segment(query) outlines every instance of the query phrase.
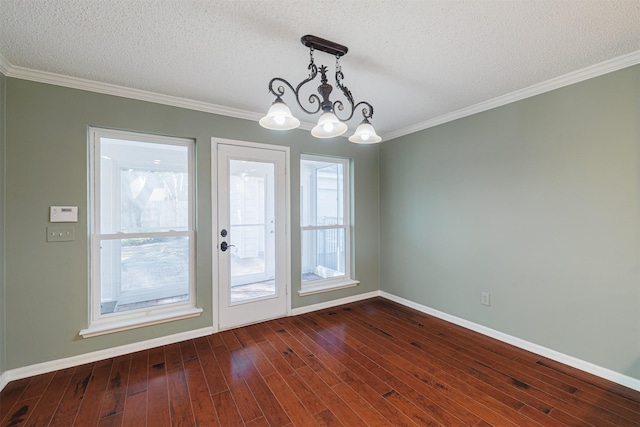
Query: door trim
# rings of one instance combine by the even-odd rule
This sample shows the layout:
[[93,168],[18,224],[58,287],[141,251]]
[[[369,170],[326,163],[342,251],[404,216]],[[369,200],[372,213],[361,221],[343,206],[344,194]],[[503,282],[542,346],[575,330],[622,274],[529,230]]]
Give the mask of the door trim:
[[231,145],[235,146],[280,151],[285,153],[285,242],[286,246],[285,255],[285,267],[286,316],[291,316],[291,211],[290,150],[289,146],[283,146],[213,137],[211,137],[211,178],[212,216],[212,296],[212,324],[214,332],[220,331],[219,314],[219,265],[218,231],[220,227],[218,221],[218,185],[217,181],[218,171],[218,145]]

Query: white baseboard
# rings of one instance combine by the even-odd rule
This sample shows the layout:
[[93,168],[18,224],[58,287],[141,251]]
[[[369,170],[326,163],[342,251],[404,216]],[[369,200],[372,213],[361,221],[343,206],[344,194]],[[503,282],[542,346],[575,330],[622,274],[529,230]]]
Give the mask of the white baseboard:
[[8,373],[4,372],[1,374],[0,375],[0,391],[2,391],[9,381],[6,374]]
[[0,377],[0,391],[5,387],[8,382],[45,373],[59,370],[94,362],[131,353],[171,344],[212,334],[214,332],[213,327],[207,327],[199,329],[161,337],[139,342],[92,352],[80,355],[22,367],[6,371]]
[[496,339],[511,345],[530,351],[539,355],[575,368],[635,390],[640,392],[640,380],[611,370],[577,358],[559,352],[527,341],[475,323],[437,310],[385,292],[381,291],[380,296],[403,305],[482,334]]
[[[640,392],[640,380],[608,369],[501,332],[411,301],[383,291],[373,291],[367,293],[297,308],[291,310],[290,315],[294,316],[363,300],[379,296],[441,319],[537,354],[635,390]],[[214,327],[208,327],[195,330],[116,347],[62,359],[37,364],[6,371],[0,375],[0,392],[11,381],[110,358],[165,345],[209,335],[215,332]]]
[[366,299],[372,298],[381,295],[380,291],[373,291],[366,293],[343,298],[322,303],[315,304],[297,308],[291,310],[290,315],[293,316],[307,313],[324,309],[359,301]]

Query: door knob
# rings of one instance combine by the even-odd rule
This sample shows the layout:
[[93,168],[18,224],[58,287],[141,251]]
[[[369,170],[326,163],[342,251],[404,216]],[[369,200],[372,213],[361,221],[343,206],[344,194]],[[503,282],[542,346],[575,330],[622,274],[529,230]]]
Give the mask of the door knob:
[[233,247],[236,245],[230,245],[226,243],[228,242],[223,241],[220,245],[220,247],[221,251],[225,252],[226,251],[231,247]]

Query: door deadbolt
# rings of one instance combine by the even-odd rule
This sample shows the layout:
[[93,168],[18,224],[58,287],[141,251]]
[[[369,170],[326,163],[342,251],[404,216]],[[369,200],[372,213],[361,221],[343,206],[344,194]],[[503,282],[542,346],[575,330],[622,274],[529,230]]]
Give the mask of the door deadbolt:
[[227,235],[227,231],[226,229],[222,229],[220,233],[220,234],[222,237],[226,237]]

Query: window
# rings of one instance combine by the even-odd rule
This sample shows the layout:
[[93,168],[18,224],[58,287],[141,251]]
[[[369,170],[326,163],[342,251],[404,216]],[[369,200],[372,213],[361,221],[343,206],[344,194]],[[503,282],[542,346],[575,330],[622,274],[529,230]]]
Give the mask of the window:
[[91,266],[90,308],[91,320],[89,328],[80,332],[84,337],[198,315],[201,311],[195,308],[194,253],[194,142],[190,140],[92,128],[90,132]]
[[303,155],[301,159],[301,228],[302,288],[299,293],[303,295],[356,285],[358,282],[351,279],[350,234],[350,218],[349,163],[348,159]]

